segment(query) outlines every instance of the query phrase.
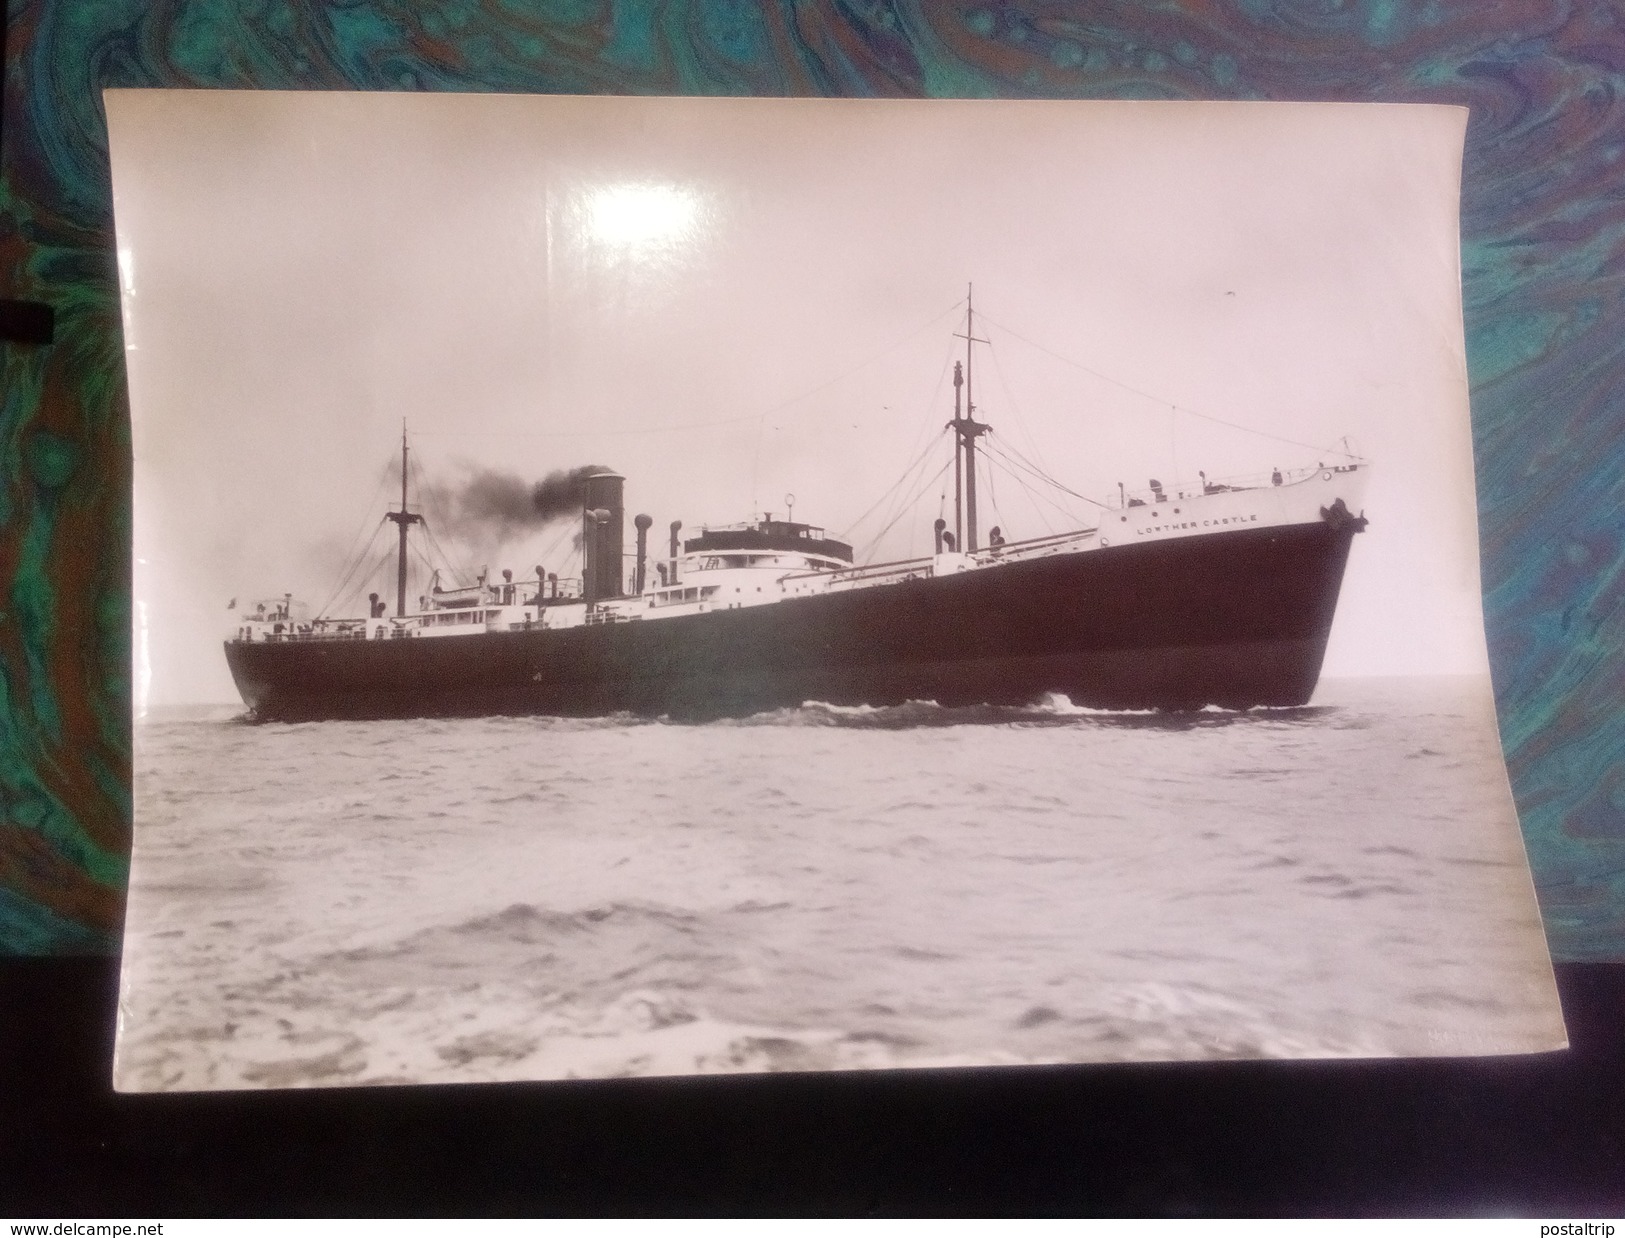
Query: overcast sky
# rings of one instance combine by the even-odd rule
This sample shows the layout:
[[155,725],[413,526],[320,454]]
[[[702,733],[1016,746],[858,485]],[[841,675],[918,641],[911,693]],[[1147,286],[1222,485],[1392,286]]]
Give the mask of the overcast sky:
[[[971,283],[979,319],[975,399],[1001,443],[1087,496],[1129,488],[1315,464],[1346,436],[1375,466],[1327,660],[1327,675],[1483,672],[1466,376],[1460,313],[1457,217],[1464,109],[1386,105],[629,99],[402,94],[114,91],[107,93],[135,444],[138,683],[150,668],[150,701],[236,700],[221,651],[229,601],[294,593],[319,607],[382,521],[404,418],[423,477],[447,493],[481,468],[538,479],[550,470],[595,462],[627,475],[627,508],[693,528],[786,509],[885,558],[926,551],[945,487],[929,479],[951,457],[941,424],[953,413],[949,375]],[[567,528],[479,544],[428,509],[454,567],[570,573]],[[994,472],[982,519],[1017,539],[1091,521],[1089,503],[1030,499],[1008,473]],[[876,542],[896,504],[866,514],[923,451],[917,502]],[[384,559],[392,526],[377,534],[370,563]],[[393,569],[363,587],[393,593]]]

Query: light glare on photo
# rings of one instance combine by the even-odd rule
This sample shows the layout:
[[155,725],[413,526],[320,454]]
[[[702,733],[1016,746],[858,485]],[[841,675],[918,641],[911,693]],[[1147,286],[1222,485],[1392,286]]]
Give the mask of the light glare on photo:
[[674,248],[682,245],[695,235],[701,214],[701,199],[698,192],[685,186],[651,183],[633,183],[608,186],[594,190],[587,197],[587,224],[589,236],[599,245],[620,251],[632,257],[654,250]]

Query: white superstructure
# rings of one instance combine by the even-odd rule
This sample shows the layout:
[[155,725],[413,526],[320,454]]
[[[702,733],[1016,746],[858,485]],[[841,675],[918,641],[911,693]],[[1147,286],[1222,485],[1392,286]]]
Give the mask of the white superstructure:
[[1116,546],[1310,522],[1341,517],[1352,519],[1361,510],[1370,464],[1359,461],[1298,471],[1269,480],[1230,484],[1204,481],[1200,489],[1122,494],[1094,528],[991,546],[966,553],[941,548],[932,556],[860,566],[812,526],[769,520],[722,529],[704,529],[679,555],[655,560],[641,593],[588,600],[578,579],[481,580],[472,586],[434,591],[419,598],[416,611],[389,617],[374,594],[371,617],[355,619],[301,618],[298,604],[287,598],[263,604],[236,620],[232,638],[251,642],[360,639],[445,639],[484,633],[558,629],[585,625],[645,621],[777,603],[800,597],[885,586],[907,580],[994,569],[1000,565],[1053,555],[1104,551]]

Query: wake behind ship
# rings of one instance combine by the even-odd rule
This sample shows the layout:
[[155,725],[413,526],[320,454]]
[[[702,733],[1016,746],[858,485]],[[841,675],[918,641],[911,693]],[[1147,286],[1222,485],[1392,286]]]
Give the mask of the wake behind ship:
[[375,596],[366,618],[297,620],[289,599],[240,620],[224,652],[250,716],[259,721],[518,714],[590,716],[618,712],[698,718],[737,715],[809,702],[883,706],[925,699],[943,705],[1025,705],[1058,693],[1087,708],[1176,710],[1302,705],[1315,690],[1352,540],[1366,526],[1360,505],[1370,465],[1354,458],[1259,481],[1121,493],[1091,528],[1011,542],[995,527],[981,546],[976,513],[977,440],[990,428],[974,418],[967,356],[954,370],[954,528],[937,519],[932,556],[857,566],[851,546],[808,524],[770,516],[684,538],[673,521],[665,555],[650,554],[648,515],[637,516],[635,553],[624,555],[623,478],[607,469],[584,476],[580,485],[582,576],[563,580],[538,568],[535,579],[490,581],[425,594],[409,612],[406,594],[407,531],[423,517],[408,508],[405,436],[400,509],[387,516],[400,528],[395,615]]

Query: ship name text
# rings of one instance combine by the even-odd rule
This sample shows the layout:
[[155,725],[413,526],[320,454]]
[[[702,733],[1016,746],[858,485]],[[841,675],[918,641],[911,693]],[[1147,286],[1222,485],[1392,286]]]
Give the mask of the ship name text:
[[1252,514],[1202,520],[1167,523],[1136,529],[1135,534],[1139,535],[1195,529],[1199,527],[1212,527],[1236,525],[1258,521],[1258,515]]

